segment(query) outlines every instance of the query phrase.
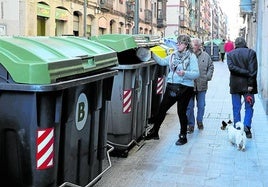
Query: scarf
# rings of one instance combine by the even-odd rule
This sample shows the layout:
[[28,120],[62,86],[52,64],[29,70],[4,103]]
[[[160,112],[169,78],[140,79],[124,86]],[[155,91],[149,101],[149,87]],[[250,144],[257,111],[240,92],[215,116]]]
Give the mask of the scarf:
[[190,57],[190,52],[191,51],[187,50],[183,52],[176,52],[172,54],[170,59],[170,63],[169,63],[171,71],[175,72],[179,64],[181,64],[184,71],[186,69],[189,64],[189,61],[185,62],[187,63],[183,62],[186,61],[184,60]]

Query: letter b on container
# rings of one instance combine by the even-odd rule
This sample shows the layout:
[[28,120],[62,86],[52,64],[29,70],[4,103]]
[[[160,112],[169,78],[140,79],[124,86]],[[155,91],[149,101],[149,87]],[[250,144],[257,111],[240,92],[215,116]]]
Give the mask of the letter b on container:
[[86,95],[83,93],[81,93],[78,98],[76,105],[76,111],[75,118],[76,126],[77,130],[82,130],[86,122],[88,113],[88,101]]

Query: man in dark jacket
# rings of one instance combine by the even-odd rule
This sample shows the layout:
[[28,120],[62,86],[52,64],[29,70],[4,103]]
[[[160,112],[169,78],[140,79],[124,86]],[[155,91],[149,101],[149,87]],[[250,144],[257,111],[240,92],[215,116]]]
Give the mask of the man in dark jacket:
[[252,120],[253,114],[253,106],[255,101],[254,96],[257,92],[257,79],[256,81],[257,73],[257,65],[258,67],[256,53],[254,50],[248,48],[245,39],[242,37],[238,37],[235,41],[235,50],[234,50],[227,54],[227,62],[230,73],[230,92],[232,96],[233,114],[234,124],[239,121],[241,121],[241,117],[240,113],[243,102],[241,102],[241,97],[243,97],[245,105],[245,114],[243,123],[247,138],[252,138],[251,127]]

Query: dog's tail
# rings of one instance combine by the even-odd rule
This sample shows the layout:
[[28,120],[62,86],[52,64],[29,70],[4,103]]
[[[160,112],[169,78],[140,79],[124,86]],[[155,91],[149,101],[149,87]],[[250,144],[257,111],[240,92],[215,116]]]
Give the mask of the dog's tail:
[[244,131],[244,124],[241,122],[237,122],[235,125],[235,127],[238,129],[242,129],[240,130]]

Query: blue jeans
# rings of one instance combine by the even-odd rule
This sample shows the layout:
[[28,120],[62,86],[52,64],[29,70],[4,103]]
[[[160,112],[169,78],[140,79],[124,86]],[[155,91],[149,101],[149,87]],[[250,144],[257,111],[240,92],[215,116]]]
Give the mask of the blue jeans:
[[194,126],[195,124],[194,107],[195,106],[194,101],[196,98],[197,106],[197,114],[196,121],[199,122],[203,122],[203,118],[205,110],[205,108],[206,102],[205,104],[206,91],[198,91],[197,93],[196,91],[194,95],[189,102],[187,109],[188,126],[189,125]]
[[233,111],[233,115],[234,125],[235,123],[241,121],[241,117],[240,113],[241,109],[243,103],[241,101],[241,97],[243,96],[245,107],[245,113],[244,120],[243,124],[248,127],[251,128],[252,119],[254,110],[253,108],[255,101],[254,94],[248,94],[246,95],[250,95],[253,99],[252,104],[249,103],[245,101],[245,98],[246,94],[242,95],[240,94],[232,94],[232,99]]

